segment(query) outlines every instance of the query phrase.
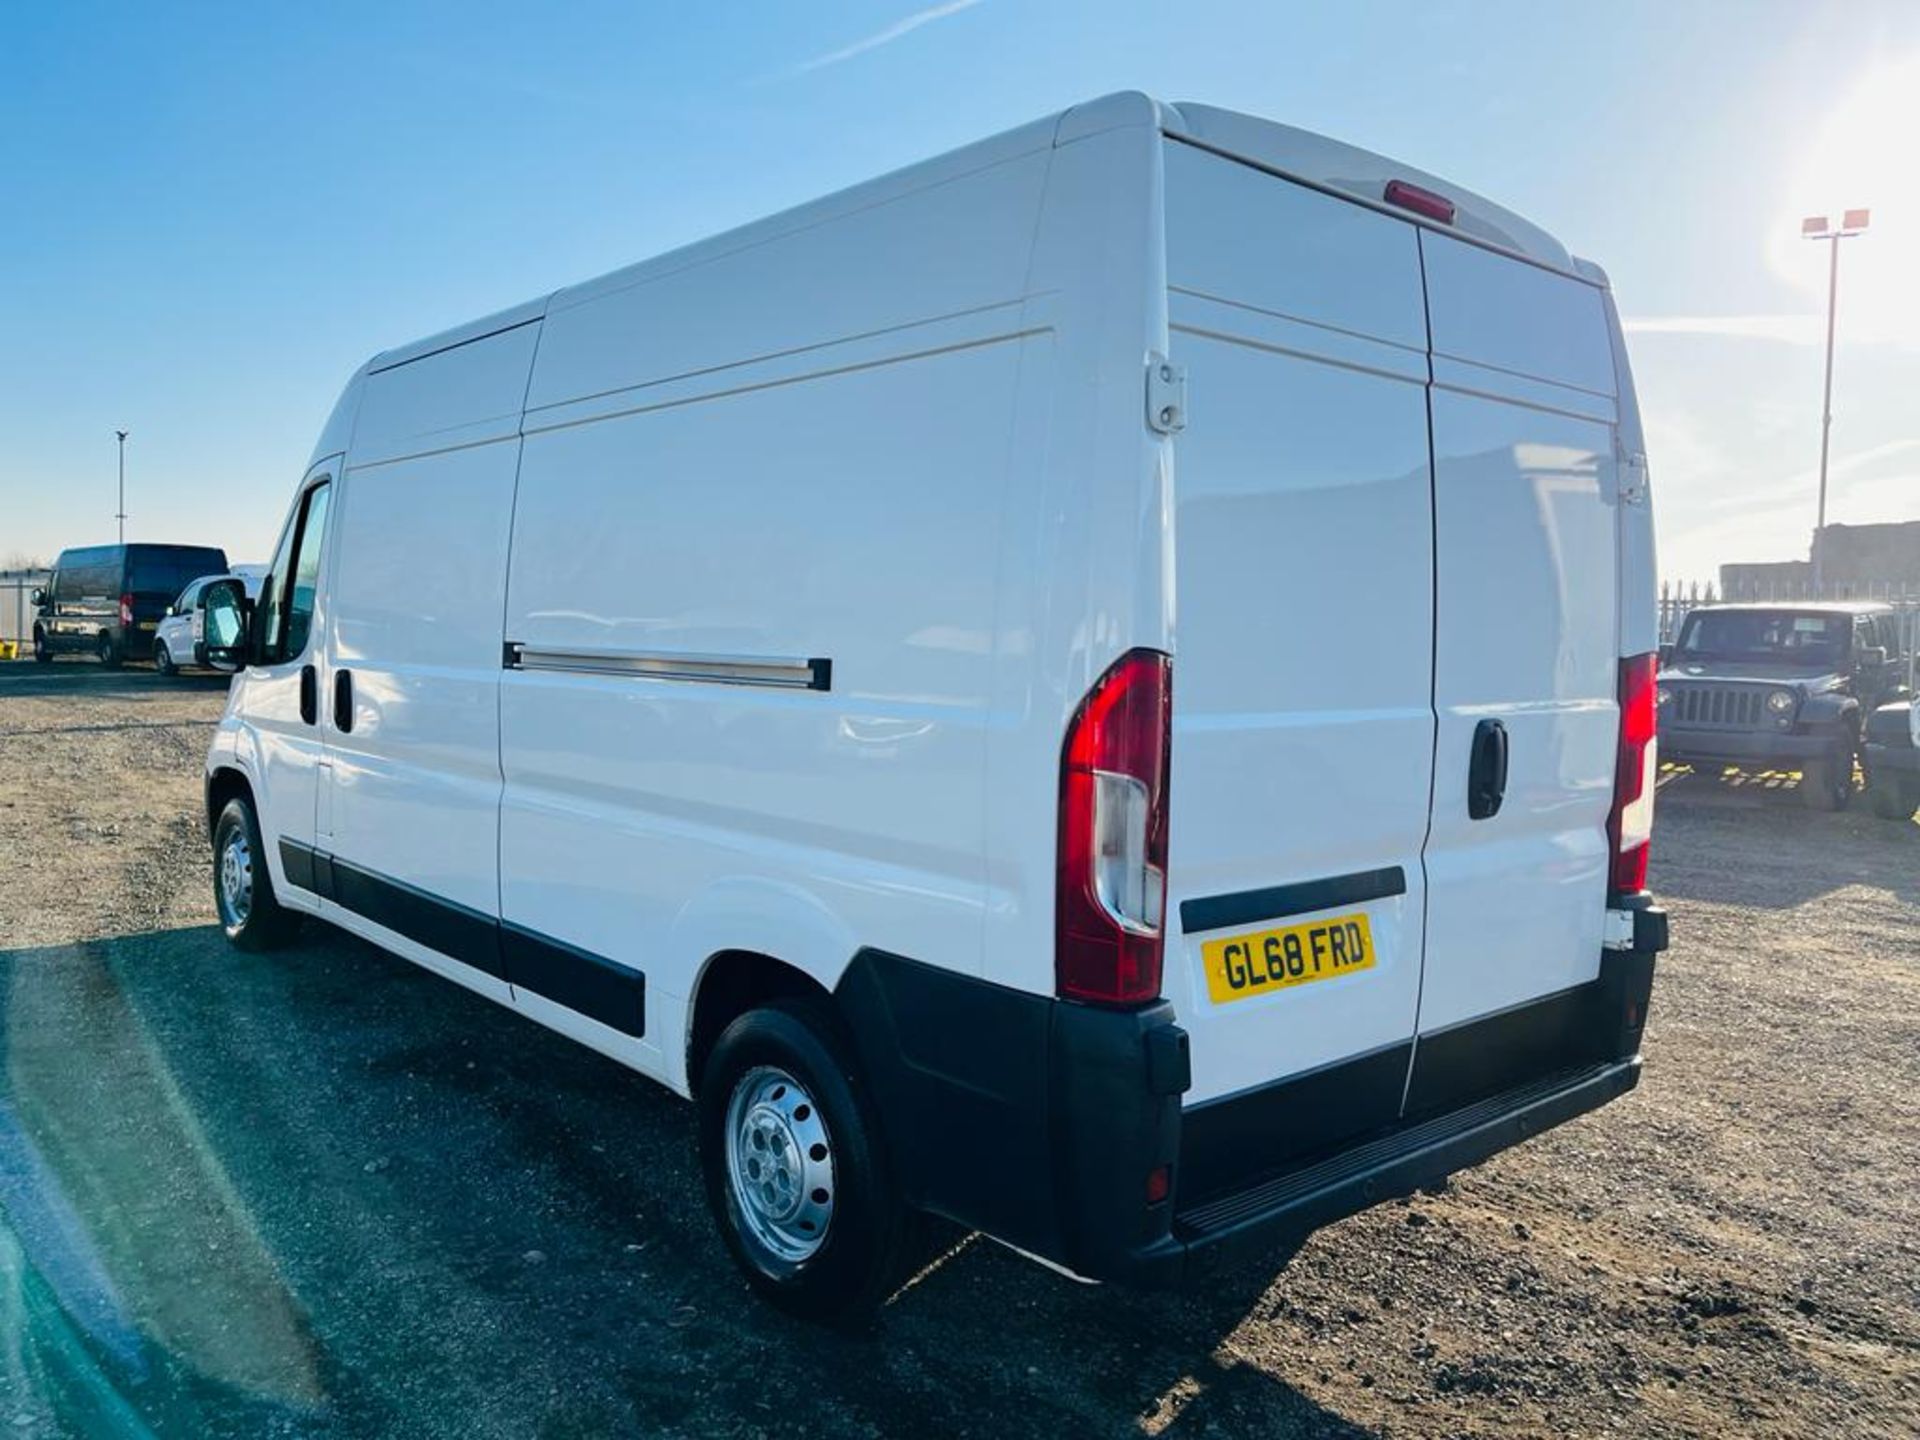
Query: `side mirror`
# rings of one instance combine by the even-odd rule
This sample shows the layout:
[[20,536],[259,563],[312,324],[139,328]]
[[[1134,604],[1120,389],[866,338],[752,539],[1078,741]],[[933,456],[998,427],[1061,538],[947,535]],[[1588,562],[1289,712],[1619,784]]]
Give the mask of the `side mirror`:
[[31,592],[30,603],[37,608],[47,606],[49,599],[48,592],[43,588],[36,588]]
[[1670,642],[1659,645],[1658,650],[1658,664],[1661,669],[1667,668],[1671,664],[1675,646]]
[[246,598],[243,583],[235,579],[212,582],[202,592],[201,603],[204,608],[203,640],[204,660],[209,667],[229,673],[242,669],[248,661],[252,605]]

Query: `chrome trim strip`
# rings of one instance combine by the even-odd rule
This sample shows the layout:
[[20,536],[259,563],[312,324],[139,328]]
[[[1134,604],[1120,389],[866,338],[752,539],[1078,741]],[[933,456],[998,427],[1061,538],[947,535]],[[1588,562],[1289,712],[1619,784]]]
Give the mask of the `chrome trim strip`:
[[825,691],[831,688],[831,663],[829,659],[686,654],[673,652],[649,653],[587,647],[552,648],[507,641],[504,658],[505,668],[666,680]]

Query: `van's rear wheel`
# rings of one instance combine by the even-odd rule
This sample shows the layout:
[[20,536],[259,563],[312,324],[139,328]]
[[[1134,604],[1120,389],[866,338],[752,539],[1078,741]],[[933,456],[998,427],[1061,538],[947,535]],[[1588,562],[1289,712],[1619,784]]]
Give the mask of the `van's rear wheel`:
[[297,922],[297,916],[278,905],[257,822],[250,804],[240,797],[229,801],[216,821],[213,840],[215,905],[228,941],[246,951],[265,951],[286,942]]
[[1808,808],[1823,812],[1834,812],[1845,808],[1851,799],[1853,790],[1853,751],[1850,745],[1843,741],[1835,744],[1822,759],[1807,762],[1803,769],[1800,789],[1803,802]]
[[785,998],[737,1018],[719,1037],[707,1062],[699,1098],[699,1134],[709,1206],[735,1259],[757,1292],[794,1315],[824,1323],[858,1321],[891,1295],[918,1253],[916,1220],[900,1199],[869,1108],[859,1097],[851,1052],[831,1011],[818,1001]]

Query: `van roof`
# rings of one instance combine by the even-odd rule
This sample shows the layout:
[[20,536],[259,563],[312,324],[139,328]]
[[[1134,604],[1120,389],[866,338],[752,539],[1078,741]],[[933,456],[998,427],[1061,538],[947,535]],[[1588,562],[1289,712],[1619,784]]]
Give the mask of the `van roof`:
[[[1161,107],[1166,133],[1449,235],[1458,235],[1595,283],[1604,283],[1604,276],[1592,263],[1577,260],[1560,241],[1522,216],[1451,181],[1377,153],[1289,125],[1238,112],[1190,102]],[[1397,179],[1439,193],[1456,206],[1451,225],[1436,223],[1385,202],[1386,185]]]
[[[889,199],[1036,150],[1059,146],[1109,130],[1149,125],[1176,139],[1221,153],[1412,223],[1468,240],[1596,284],[1607,283],[1598,266],[1576,258],[1553,236],[1510,210],[1429,172],[1318,134],[1240,112],[1191,102],[1168,105],[1140,92],[1120,92],[1078,104],[1052,115],[753,222],[375,355],[363,369],[369,374],[538,320],[548,313]],[[1444,225],[1385,202],[1385,189],[1395,179],[1441,193],[1456,206],[1453,223]]]

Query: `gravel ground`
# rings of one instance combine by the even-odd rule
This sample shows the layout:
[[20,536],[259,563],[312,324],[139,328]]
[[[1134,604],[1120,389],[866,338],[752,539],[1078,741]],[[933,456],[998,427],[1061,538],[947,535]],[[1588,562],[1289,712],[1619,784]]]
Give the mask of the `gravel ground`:
[[978,1239],[962,1242],[889,1307],[873,1336],[850,1340],[793,1326],[754,1302],[736,1279],[700,1205],[687,1108],[645,1082],[432,976],[315,926],[293,950],[261,960],[232,954],[211,930],[198,768],[223,687],[65,663],[0,667],[0,1341],[0,1422],[20,1434],[563,1436],[605,1434],[1353,1436],[1593,1434],[1916,1435],[1920,1410],[1920,826],[1804,812],[1788,789],[1684,778],[1662,790],[1654,879],[1674,918],[1646,1041],[1647,1075],[1636,1093],[1423,1195],[1331,1227],[1278,1275],[1259,1269],[1177,1299],[1078,1287]]

